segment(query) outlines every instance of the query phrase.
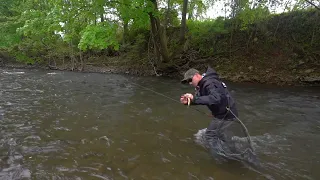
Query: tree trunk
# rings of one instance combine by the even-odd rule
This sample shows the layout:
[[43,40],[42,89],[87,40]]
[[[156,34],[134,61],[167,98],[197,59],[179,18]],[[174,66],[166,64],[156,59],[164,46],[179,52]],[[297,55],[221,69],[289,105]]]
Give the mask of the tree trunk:
[[171,0],[167,0],[167,9],[164,22],[164,28],[166,29],[168,26],[169,19],[170,17],[169,16],[171,8],[170,1]]
[[65,56],[63,54],[63,65],[62,66],[64,70],[65,68]]
[[185,40],[186,23],[186,18],[187,10],[188,0],[184,0],[183,5],[182,18],[181,25],[180,40],[181,44],[183,44]]
[[81,67],[80,71],[82,72],[84,69],[84,61],[82,56],[82,52],[80,49],[80,57]]
[[189,8],[188,19],[189,20],[193,19],[193,13],[194,5],[195,4],[191,3]]
[[[248,29],[249,33],[249,37],[247,43],[247,47],[246,51],[249,52],[249,48],[250,42],[254,32],[254,30],[252,30]],[[251,31],[251,32],[250,33],[250,31]]]
[[124,20],[124,30],[123,37],[123,41],[125,44],[128,40],[128,20]]
[[74,63],[74,59],[73,55],[75,55],[73,53],[72,40],[69,44],[70,49],[71,47],[71,53],[70,51],[71,55],[71,71],[74,71],[74,67],[75,67]]
[[[169,62],[169,53],[167,48],[166,35],[164,32],[163,27],[161,27],[159,18],[155,16],[154,16],[152,12],[150,12],[149,15],[151,23],[152,31],[154,35],[154,40],[156,45],[158,41],[160,45],[159,50],[159,51],[162,57],[162,62],[166,63]],[[154,11],[157,12],[158,10],[157,5],[157,1],[155,0],[151,0],[151,1],[154,5]]]
[[159,37],[160,45],[160,52],[163,58],[163,61],[164,63],[169,62],[169,54],[167,46],[167,40],[166,40],[167,38],[163,27],[161,27],[159,18],[155,18],[155,21],[159,32],[159,36],[157,37]]
[[104,22],[104,17],[102,12],[100,15],[101,22]]
[[153,18],[152,18],[149,13],[151,24],[151,32],[152,40],[154,48],[154,51],[157,61],[160,61],[161,56],[160,58],[159,45],[157,39],[158,34],[156,26],[156,23],[155,23]]
[[231,31],[230,42],[229,56],[229,59],[232,60],[232,44],[233,34],[235,30],[235,23],[233,23],[233,25],[231,26],[233,26]]

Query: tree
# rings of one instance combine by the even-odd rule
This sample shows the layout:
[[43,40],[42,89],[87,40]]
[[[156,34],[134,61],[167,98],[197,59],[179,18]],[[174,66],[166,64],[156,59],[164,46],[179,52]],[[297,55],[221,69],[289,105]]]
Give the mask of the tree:
[[183,43],[184,43],[185,39],[186,23],[186,17],[188,4],[188,0],[184,0],[183,3],[182,19],[181,23],[181,27],[180,42]]
[[162,62],[165,63],[169,62],[169,54],[167,46],[166,37],[165,30],[164,32],[164,27],[162,26],[161,25],[159,17],[159,13],[158,9],[157,0],[149,0],[150,4],[148,5],[151,6],[151,10],[148,12],[150,20],[151,26],[151,30],[153,39],[154,47],[155,50],[157,55],[161,55],[162,59]]

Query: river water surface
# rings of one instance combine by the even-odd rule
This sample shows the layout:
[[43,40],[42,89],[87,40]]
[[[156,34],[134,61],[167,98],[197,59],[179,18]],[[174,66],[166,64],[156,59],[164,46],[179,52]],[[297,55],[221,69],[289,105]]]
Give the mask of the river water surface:
[[[207,127],[210,121],[209,117],[171,100],[133,84],[133,82],[179,100],[181,93],[192,92],[193,88],[181,85],[177,80],[163,78],[137,77],[111,74],[81,73],[52,71],[8,69],[0,69],[0,179],[144,179],[148,180],[171,179],[245,180],[252,179],[320,179],[320,88],[283,88],[242,84],[228,83],[229,88],[237,102],[240,118],[246,125],[250,133],[254,146],[264,168],[262,174],[236,163],[217,164],[206,150],[194,142],[194,136],[199,130]],[[196,108],[208,112],[205,106]]]

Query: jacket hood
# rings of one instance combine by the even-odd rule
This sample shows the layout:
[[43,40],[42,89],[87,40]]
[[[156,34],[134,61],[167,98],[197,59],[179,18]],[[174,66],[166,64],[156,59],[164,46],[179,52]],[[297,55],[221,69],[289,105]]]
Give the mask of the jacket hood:
[[200,80],[198,86],[200,86],[206,81],[210,79],[213,79],[220,80],[220,78],[216,71],[212,68],[210,67],[208,67],[206,72],[205,73],[204,77]]
[[204,78],[214,78],[218,80],[220,79],[218,74],[217,73],[213,68],[209,67],[208,67],[206,72]]

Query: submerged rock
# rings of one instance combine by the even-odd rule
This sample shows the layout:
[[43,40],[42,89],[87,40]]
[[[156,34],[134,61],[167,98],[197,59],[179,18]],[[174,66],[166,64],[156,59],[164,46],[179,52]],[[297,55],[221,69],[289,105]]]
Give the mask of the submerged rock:
[[302,79],[303,82],[312,83],[316,84],[314,83],[320,83],[320,77],[304,77],[306,78]]

